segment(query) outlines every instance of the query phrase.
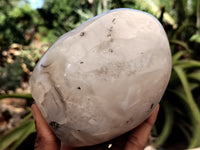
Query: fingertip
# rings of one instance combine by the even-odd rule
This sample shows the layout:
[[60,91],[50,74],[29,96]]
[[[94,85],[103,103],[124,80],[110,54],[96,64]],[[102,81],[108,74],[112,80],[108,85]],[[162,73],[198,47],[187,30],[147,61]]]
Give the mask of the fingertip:
[[158,112],[160,108],[160,104],[157,104],[157,105],[154,111]]
[[160,105],[158,104],[153,111],[147,120],[149,121],[150,119],[150,123],[151,121],[153,125],[156,120],[160,107]]
[[159,103],[155,108],[153,112],[151,114],[144,122],[134,129],[134,130],[129,138],[129,140],[127,142],[126,146],[126,150],[131,150],[133,149],[138,150],[142,149],[145,145],[148,139],[148,137],[151,131],[152,127],[154,124],[156,120],[158,112],[159,112],[159,106],[160,108]]
[[37,113],[37,108],[36,104],[32,104],[31,107],[31,111],[34,118],[34,120]]
[[35,144],[35,148],[38,150],[55,150],[60,149],[60,141],[54,134],[48,125],[48,124],[41,113],[37,105],[36,104],[32,104],[31,106],[31,110],[35,121],[35,125],[37,134],[37,136]]
[[47,133],[52,132],[49,130],[51,130],[48,125],[48,124],[41,113],[37,105],[36,104],[32,104],[31,109],[33,117],[35,121],[36,129],[39,134]]

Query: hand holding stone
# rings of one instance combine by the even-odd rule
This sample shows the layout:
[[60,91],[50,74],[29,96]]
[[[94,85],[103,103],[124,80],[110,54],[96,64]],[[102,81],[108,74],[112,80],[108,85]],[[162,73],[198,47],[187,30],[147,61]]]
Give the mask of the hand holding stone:
[[146,13],[140,11],[129,9],[116,9],[93,18],[70,32],[65,34],[56,41],[44,55],[35,68],[30,81],[32,94],[44,118],[53,131],[61,141],[75,147],[93,145],[105,142],[121,135],[133,129],[143,122],[152,112],[160,101],[169,81],[171,70],[171,54],[168,40],[162,25],[152,16]]

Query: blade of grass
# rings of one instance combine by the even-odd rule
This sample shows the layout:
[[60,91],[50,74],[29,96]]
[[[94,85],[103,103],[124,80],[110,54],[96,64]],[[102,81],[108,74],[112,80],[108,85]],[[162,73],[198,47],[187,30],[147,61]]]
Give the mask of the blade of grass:
[[173,112],[171,108],[168,104],[163,101],[162,100],[161,106],[164,110],[165,118],[164,126],[162,130],[160,135],[158,137],[155,142],[155,146],[158,147],[162,146],[169,136],[171,132],[173,124]]
[[177,123],[177,124],[179,128],[184,134],[188,142],[189,143],[191,139],[191,135],[190,135],[189,131],[187,131],[183,124],[179,123]]
[[10,150],[14,150],[19,146],[20,146],[21,143],[32,133],[36,131],[35,128],[34,120],[33,119],[29,121],[26,127],[26,129],[25,127],[22,135],[11,147]]
[[[179,119],[179,121],[175,123],[183,133],[185,136],[188,142],[189,143],[190,143],[191,137],[191,133],[193,132],[193,128],[190,124],[190,123],[184,121],[180,121]],[[185,107],[187,112],[188,112],[191,110],[187,111],[188,107],[187,100],[187,98],[182,88],[181,89],[179,88],[177,89],[169,89],[169,93],[170,92],[176,95],[176,97],[177,95],[179,99],[184,101],[184,103],[183,103]],[[185,112],[178,109],[175,109],[175,113],[177,113],[181,116],[185,117]]]
[[171,44],[175,44],[179,45],[184,48],[187,52],[192,53],[192,51],[185,42],[177,40],[171,40],[170,42]]
[[32,113],[31,112],[25,116],[21,121],[21,123],[28,121],[32,116]]
[[197,32],[199,35],[200,33],[200,0],[197,0],[197,9],[196,22],[196,26],[198,31]]
[[199,82],[200,82],[200,71],[192,73],[191,73],[186,76],[190,79],[191,79],[195,80]]
[[28,94],[20,93],[16,93],[12,94],[8,94],[0,95],[0,99],[7,98],[20,98],[33,99],[31,95],[32,94],[26,93]]
[[179,26],[178,30],[175,31],[171,39],[173,40],[177,39],[177,35],[178,37],[179,33],[184,32],[185,29],[191,28],[196,29],[196,25],[192,22],[184,21],[186,22],[182,22],[184,23],[180,26]]
[[173,64],[172,62],[173,66],[177,61],[178,60],[185,54],[186,54],[186,51],[181,51],[177,52],[177,53],[173,55],[172,60]]
[[195,101],[190,90],[189,83],[188,83],[186,75],[182,68],[178,66],[175,66],[174,69],[177,74],[178,75],[183,86],[184,90],[186,94],[187,100],[185,102],[187,103],[190,110],[189,111],[191,116],[190,117],[193,127],[194,131],[193,129],[193,136],[190,141],[189,148],[193,148],[197,146],[200,146],[200,112],[196,103],[195,102]]
[[188,60],[180,60],[175,63],[174,66],[181,67],[185,69],[190,68],[196,67],[200,67],[200,62],[195,60],[190,60],[186,59]]
[[26,126],[28,126],[30,122],[31,121],[26,121],[28,122],[25,122],[21,124],[17,127],[12,130],[8,133],[6,134],[2,137],[1,136],[0,143],[0,149],[2,149],[2,150],[7,148],[7,147],[13,143],[17,140],[21,138],[21,135],[22,137],[26,129]]

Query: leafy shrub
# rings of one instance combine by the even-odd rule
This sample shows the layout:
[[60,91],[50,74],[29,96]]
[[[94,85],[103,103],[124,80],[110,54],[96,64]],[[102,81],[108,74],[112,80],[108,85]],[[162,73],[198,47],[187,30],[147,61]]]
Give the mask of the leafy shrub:
[[3,62],[1,62],[0,71],[0,89],[4,90],[7,94],[8,91],[14,91],[19,87],[23,88],[22,86],[22,82],[28,82],[29,78],[30,75],[33,70],[36,63],[41,57],[45,50],[41,48],[42,49],[30,49],[22,50],[24,49],[19,49],[19,47],[23,47],[18,44],[15,44],[17,47],[12,48],[12,45],[9,50],[5,51],[3,51],[4,55]]

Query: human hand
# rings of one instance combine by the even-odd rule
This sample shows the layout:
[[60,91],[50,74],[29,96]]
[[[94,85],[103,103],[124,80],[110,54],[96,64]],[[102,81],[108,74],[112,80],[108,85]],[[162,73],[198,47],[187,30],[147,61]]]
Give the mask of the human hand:
[[[35,122],[37,133],[37,137],[35,143],[35,150],[106,150],[143,150],[146,144],[153,125],[155,123],[159,109],[159,105],[158,105],[149,117],[140,125],[131,131],[117,138],[105,143],[94,146],[75,148],[73,148],[61,142],[54,134],[46,122],[36,104],[33,104],[31,107],[32,113],[35,120]],[[109,149],[108,146],[111,142],[113,146]]]

